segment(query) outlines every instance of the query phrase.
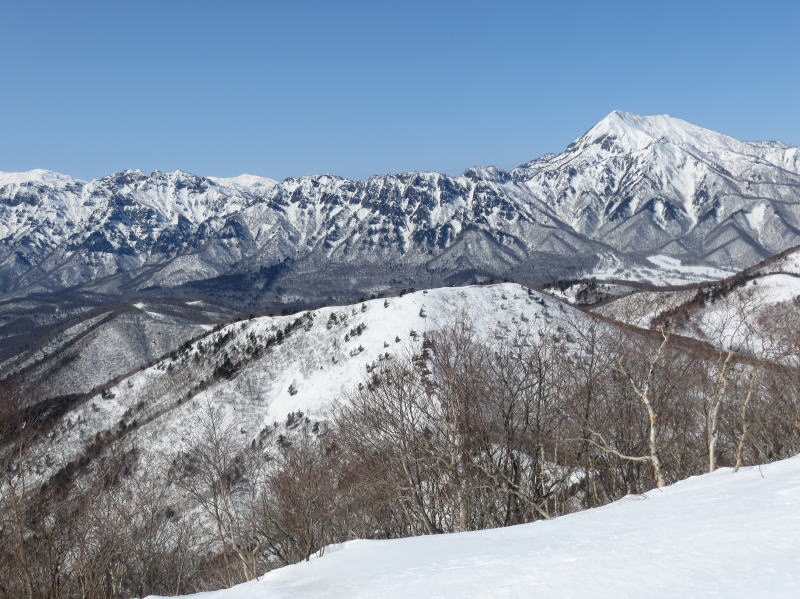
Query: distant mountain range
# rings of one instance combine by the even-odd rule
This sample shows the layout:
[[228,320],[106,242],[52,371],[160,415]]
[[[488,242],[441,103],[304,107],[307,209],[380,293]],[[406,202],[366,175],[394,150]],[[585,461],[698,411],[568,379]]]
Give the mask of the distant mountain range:
[[0,173],[0,291],[6,298],[71,291],[114,299],[141,294],[177,298],[200,297],[262,307],[288,303],[349,299],[385,289],[444,285],[494,277],[536,284],[589,272],[603,260],[634,265],[655,254],[737,271],[800,241],[800,149],[775,142],[743,142],[668,116],[642,116],[614,111],[560,153],[547,155],[509,171],[493,167],[469,169],[459,176],[414,172],[353,181],[326,174],[278,181],[248,175],[232,178],[201,177],[178,171],[171,173],[126,171],[88,182],[51,172]]

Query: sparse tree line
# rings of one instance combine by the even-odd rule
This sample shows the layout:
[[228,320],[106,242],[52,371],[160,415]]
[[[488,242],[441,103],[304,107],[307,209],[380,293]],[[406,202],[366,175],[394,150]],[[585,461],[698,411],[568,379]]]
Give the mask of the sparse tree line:
[[[717,468],[768,462],[800,452],[800,349],[797,338],[783,333],[767,354],[743,347],[717,349],[685,339],[665,328],[648,333],[629,331],[587,318],[558,329],[487,344],[463,318],[424,336],[420,351],[384,361],[319,424],[295,415],[265,443],[243,444],[238,426],[223,423],[212,402],[204,407],[192,448],[165,464],[144,463],[134,439],[111,445],[81,465],[81,474],[60,485],[33,483],[30,465],[38,459],[37,431],[23,423],[7,428],[17,432],[2,445],[2,494],[0,502],[0,598],[110,598],[183,593],[236,584],[272,568],[310,558],[328,545],[356,538],[392,538],[497,527],[545,519],[599,505]],[[5,421],[25,417],[8,409]]]

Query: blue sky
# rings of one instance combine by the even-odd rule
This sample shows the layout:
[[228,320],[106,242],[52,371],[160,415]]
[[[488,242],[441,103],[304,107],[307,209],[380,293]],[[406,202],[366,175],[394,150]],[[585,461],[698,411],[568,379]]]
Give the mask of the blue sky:
[[614,108],[645,114],[668,113],[743,139],[777,139],[800,146],[800,2],[471,2],[347,2],[176,2],[11,2],[0,4],[0,171],[48,168],[88,179],[125,168],[175,170],[225,177],[247,172],[279,178],[327,171],[351,178],[408,170],[434,170],[455,174],[474,164],[512,167],[547,152],[558,151]]

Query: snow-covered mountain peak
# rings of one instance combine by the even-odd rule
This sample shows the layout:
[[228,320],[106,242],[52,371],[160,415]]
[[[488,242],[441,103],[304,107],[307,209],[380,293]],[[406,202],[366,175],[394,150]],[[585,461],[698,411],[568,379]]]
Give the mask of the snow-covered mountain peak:
[[17,172],[0,172],[0,189],[9,185],[42,184],[67,183],[84,183],[82,181],[61,173],[43,169],[33,169],[33,170]]
[[594,126],[576,141],[576,145],[583,146],[591,144],[599,144],[611,147],[609,143],[603,144],[607,138],[623,140],[634,145],[638,149],[647,145],[653,141],[652,128],[647,126],[644,122],[645,118],[635,114],[621,111],[613,111]]
[[[772,239],[795,237],[788,222],[794,222],[795,189],[800,183],[800,149],[772,143],[753,143],[745,142],[668,115],[645,116],[615,110],[569,145],[563,153],[547,155],[512,170],[512,177],[536,197],[544,198],[575,231],[598,239],[611,240],[614,247],[637,251],[646,247],[659,254],[681,253],[688,250],[727,268],[745,254],[753,255],[752,249]],[[747,231],[747,236],[736,240],[734,245],[721,244],[723,238],[738,237],[737,231]],[[712,242],[704,246],[701,237]],[[769,207],[762,204],[768,197]]]
[[269,178],[251,174],[244,173],[233,177],[208,177],[208,179],[222,186],[239,188],[259,192],[265,192],[277,185],[279,181]]
[[605,150],[617,149],[627,152],[640,150],[655,142],[665,141],[684,146],[696,148],[710,148],[740,149],[743,143],[731,137],[693,124],[666,114],[658,115],[642,115],[616,110],[600,121],[585,134],[574,143],[581,149],[593,144],[598,144]]

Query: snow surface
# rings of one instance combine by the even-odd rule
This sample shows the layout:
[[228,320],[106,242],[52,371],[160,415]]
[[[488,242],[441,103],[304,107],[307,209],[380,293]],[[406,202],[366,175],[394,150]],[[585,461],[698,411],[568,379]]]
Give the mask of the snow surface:
[[695,265],[683,264],[681,260],[664,255],[653,255],[645,258],[654,267],[642,266],[628,266],[619,261],[614,255],[604,255],[598,267],[583,275],[587,278],[635,281],[646,282],[657,285],[681,285],[723,279],[733,275],[734,271],[722,269],[707,265]]
[[746,213],[746,219],[752,230],[760,230],[764,221],[765,217],[766,208],[765,204],[758,204],[753,209]]
[[800,296],[800,277],[786,274],[771,274],[750,282],[744,287],[752,293],[757,292],[760,296],[761,302],[769,304],[791,301]]
[[609,598],[646,597],[650,599],[693,597],[800,598],[800,456],[768,465],[746,468],[735,474],[726,468],[638,496],[629,496],[610,505],[546,521],[502,529],[386,541],[358,540],[327,548],[322,557],[269,572],[260,578],[226,590],[191,595],[196,599],[300,599],[531,598]]
[[206,177],[220,185],[227,186],[232,186],[247,189],[267,190],[275,186],[279,182],[273,179],[250,174],[243,174],[233,177]]
[[770,345],[769,334],[765,335],[762,326],[758,323],[774,306],[782,304],[792,306],[800,297],[800,276],[779,273],[765,275],[748,282],[728,295],[716,301],[708,303],[691,319],[695,331],[694,335],[724,347],[734,347],[757,353],[767,351]]
[[[223,354],[240,357],[251,343],[261,344],[278,330],[307,314],[256,318],[232,323],[192,344],[181,357],[166,357],[152,366],[135,372],[110,388],[107,397],[97,396],[75,407],[44,442],[46,457],[36,474],[43,480],[83,451],[99,432],[114,430],[122,420],[136,418],[141,425],[124,439],[139,447],[141,464],[167,461],[192,448],[196,424],[209,405],[216,407],[221,428],[230,426],[242,431],[238,441],[244,446],[260,439],[260,432],[286,420],[288,414],[300,411],[316,421],[327,418],[330,408],[368,379],[372,367],[420,349],[424,334],[466,316],[474,328],[476,337],[487,342],[508,342],[525,333],[533,339],[557,333],[571,322],[580,323],[589,316],[555,299],[512,283],[492,285],[434,289],[347,306],[331,306],[312,311],[315,317],[286,337],[279,346],[246,363],[232,379],[221,379],[180,404],[175,401],[198,382],[214,378],[213,373]],[[229,341],[211,350],[217,340],[229,335]],[[143,305],[141,309],[152,320],[158,318]],[[207,356],[208,360],[194,361],[194,356]]]

